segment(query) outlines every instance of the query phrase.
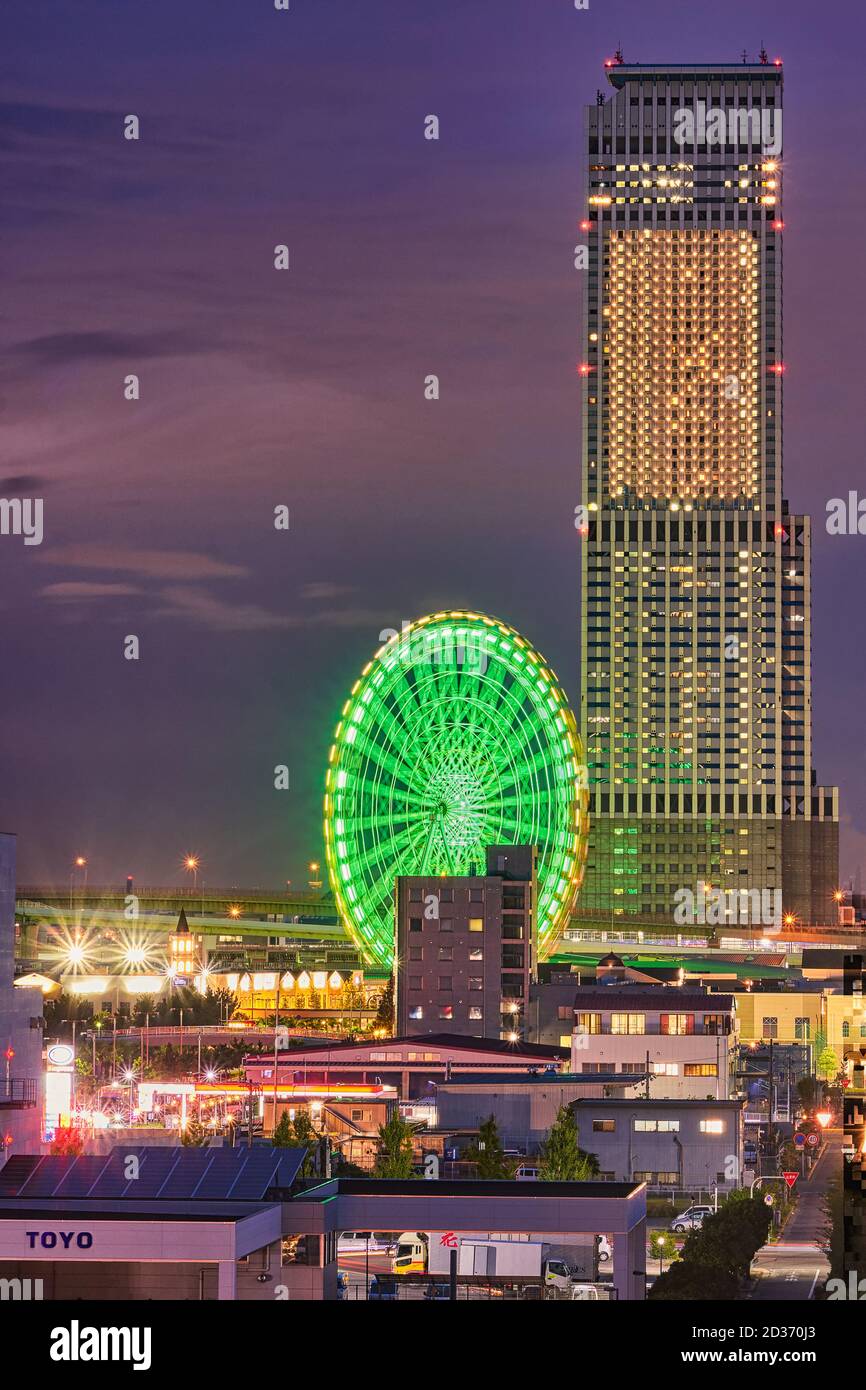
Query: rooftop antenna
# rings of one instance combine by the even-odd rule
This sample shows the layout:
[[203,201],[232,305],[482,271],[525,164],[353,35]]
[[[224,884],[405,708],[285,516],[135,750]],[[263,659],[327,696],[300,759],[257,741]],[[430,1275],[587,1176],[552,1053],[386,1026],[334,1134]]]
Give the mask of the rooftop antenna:
[[619,65],[624,64],[624,59],[622,49],[621,41],[620,41],[614,56],[614,62]]
[[606,99],[604,93],[599,89],[596,96],[596,104],[600,106],[604,105]]
[[741,54],[741,58],[743,65],[746,65],[748,60],[747,50],[744,48]]
[[762,65],[769,65],[769,58],[762,40],[759,56],[759,63]]

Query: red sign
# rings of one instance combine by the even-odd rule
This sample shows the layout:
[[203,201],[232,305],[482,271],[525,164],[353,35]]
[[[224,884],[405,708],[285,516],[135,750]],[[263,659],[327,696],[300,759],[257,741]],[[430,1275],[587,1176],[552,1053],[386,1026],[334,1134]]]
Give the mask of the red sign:
[[812,1147],[817,1146],[819,1142],[819,1137],[818,1133],[813,1131],[806,1136],[806,1143]]
[[782,1176],[788,1188],[791,1189],[799,1178],[799,1173],[787,1171],[783,1172]]
[[443,1233],[440,1239],[440,1245],[450,1248],[457,1248],[458,1244],[456,1234],[452,1231]]

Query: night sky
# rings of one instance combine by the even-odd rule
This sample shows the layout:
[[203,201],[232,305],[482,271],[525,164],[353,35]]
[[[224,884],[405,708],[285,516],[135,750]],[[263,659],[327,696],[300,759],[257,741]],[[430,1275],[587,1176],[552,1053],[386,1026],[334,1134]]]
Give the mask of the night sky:
[[[808,0],[730,0],[724,5],[667,0],[592,0],[584,13],[569,0],[293,0],[288,14],[263,0],[9,0],[0,32],[3,286],[0,495],[45,498],[44,544],[0,536],[0,828],[18,832],[20,881],[65,880],[74,854],[87,855],[91,882],[180,883],[182,853],[199,852],[206,885],[303,885],[307,859],[321,856],[322,773],[341,704],[384,628],[449,605],[487,611],[520,629],[555,667],[575,705],[578,697],[578,552],[572,512],[579,499],[579,280],[571,253],[578,236],[582,107],[604,83],[602,64],[621,41],[627,61],[734,61],[765,46],[785,59],[785,487],[792,509],[813,512],[815,762],[821,780],[841,785],[843,874],[866,867],[863,731],[866,538],[825,535],[826,500],[866,486],[863,458],[863,382],[866,20],[860,5]],[[141,401],[123,400],[126,374],[141,376]],[[291,270],[273,270],[275,244],[289,244]],[[273,790],[274,765],[289,765],[291,790]],[[123,116],[140,118],[141,140],[123,140]],[[140,637],[140,661],[123,660],[125,635]],[[274,530],[273,508],[290,507],[291,531]],[[441,400],[424,401],[427,374],[440,375]],[[441,119],[440,141],[423,139],[425,115]]]

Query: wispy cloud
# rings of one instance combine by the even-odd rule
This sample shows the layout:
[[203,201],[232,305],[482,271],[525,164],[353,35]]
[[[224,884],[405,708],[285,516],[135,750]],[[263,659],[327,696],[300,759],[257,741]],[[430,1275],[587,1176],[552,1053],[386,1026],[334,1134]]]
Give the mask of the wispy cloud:
[[119,544],[83,543],[57,547],[39,557],[42,562],[74,569],[114,571],[153,579],[187,581],[246,577],[248,569],[195,552],[162,550],[132,549]]

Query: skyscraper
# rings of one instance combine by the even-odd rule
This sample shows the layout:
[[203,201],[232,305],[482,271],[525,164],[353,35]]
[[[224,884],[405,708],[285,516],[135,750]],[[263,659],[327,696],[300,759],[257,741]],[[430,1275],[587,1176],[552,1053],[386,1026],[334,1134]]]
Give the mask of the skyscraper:
[[719,889],[742,909],[738,920],[755,922],[756,902],[804,923],[828,919],[838,876],[838,789],[818,786],[811,767],[810,518],[789,512],[782,481],[782,88],[782,67],[762,54],[758,64],[626,65],[619,54],[605,66],[611,89],[585,111],[586,199],[578,263],[586,269],[581,372],[583,396],[581,711],[590,785],[590,850],[580,906],[601,913],[671,915],[687,894]]

